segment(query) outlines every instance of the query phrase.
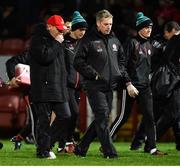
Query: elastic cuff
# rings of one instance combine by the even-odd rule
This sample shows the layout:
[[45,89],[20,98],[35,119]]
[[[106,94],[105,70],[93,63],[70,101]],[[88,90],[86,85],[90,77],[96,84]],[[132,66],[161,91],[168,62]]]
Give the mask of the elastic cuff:
[[132,83],[131,82],[127,82],[126,85],[127,86],[131,85]]

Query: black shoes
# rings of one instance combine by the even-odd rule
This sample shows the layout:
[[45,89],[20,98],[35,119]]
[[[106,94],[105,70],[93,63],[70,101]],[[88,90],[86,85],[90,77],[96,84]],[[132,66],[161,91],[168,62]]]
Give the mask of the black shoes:
[[145,154],[146,153],[150,153],[151,149],[145,144],[144,149]]
[[36,156],[38,157],[36,158],[41,158],[52,159],[56,159],[56,156],[52,151],[48,152],[50,151],[46,151],[42,152],[37,152]]
[[144,141],[142,140],[136,141],[134,139],[130,147],[130,150],[139,150],[141,148]]
[[77,156],[82,157],[86,157],[86,152],[81,150],[81,148],[77,146],[76,146],[74,150],[74,154]]
[[168,154],[166,153],[164,153],[158,150],[155,151],[155,152],[150,155],[157,156],[163,156]]

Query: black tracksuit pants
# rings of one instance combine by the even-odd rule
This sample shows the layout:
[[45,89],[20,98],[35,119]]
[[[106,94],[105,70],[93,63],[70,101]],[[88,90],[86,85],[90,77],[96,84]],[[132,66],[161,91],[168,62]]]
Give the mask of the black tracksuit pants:
[[[63,103],[57,102],[34,102],[33,105],[34,105],[34,109],[36,113],[37,119],[36,131],[37,151],[38,155],[47,151],[49,152],[52,145],[55,141],[59,140],[60,137],[65,138],[67,134],[68,125],[70,117],[70,113],[69,106],[67,102]],[[56,115],[56,117],[50,128],[50,123],[51,115],[52,111],[54,111]]]
[[68,136],[67,141],[71,141],[70,142],[72,141],[75,130],[76,126],[77,128],[77,124],[79,113],[79,109],[78,104],[76,98],[77,98],[76,95],[76,91],[78,91],[72,88],[68,88],[69,98],[69,104],[71,115],[70,124],[69,122]]
[[110,135],[109,126],[109,115],[111,111],[112,105],[113,94],[112,91],[104,92],[96,90],[88,90],[87,93],[90,105],[94,114],[94,120],[90,125],[87,130],[80,143],[78,146],[84,153],[86,153],[91,143],[97,136],[101,144],[103,150],[104,156],[115,156],[118,154],[117,153],[112,143],[112,140]]
[[[172,95],[170,98],[163,101],[158,100],[158,98],[154,103],[158,105],[154,105],[154,112],[156,125],[157,139],[157,140],[160,139],[161,136],[164,135],[167,130],[171,127],[173,128],[173,132],[175,137],[176,142],[176,146],[180,148],[180,99],[180,88],[178,88],[174,90]],[[144,126],[144,122],[143,119],[137,131],[133,140],[134,145],[135,144],[144,139],[145,135]]]
[[111,136],[114,136],[125,122],[126,122],[131,112],[133,104],[134,104],[135,100],[136,100],[138,106],[141,113],[142,113],[145,125],[145,131],[147,135],[147,142],[150,147],[150,149],[156,148],[155,140],[156,140],[155,126],[154,122],[153,109],[153,104],[152,95],[150,87],[149,87],[142,91],[139,91],[139,95],[135,98],[131,98],[127,93],[126,90],[123,90],[122,99],[121,110],[120,112],[112,124],[110,129],[112,130],[110,132]]

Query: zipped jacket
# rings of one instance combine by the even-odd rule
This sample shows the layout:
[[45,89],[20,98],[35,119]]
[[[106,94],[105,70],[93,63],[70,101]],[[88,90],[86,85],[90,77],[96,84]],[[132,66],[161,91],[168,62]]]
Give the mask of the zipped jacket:
[[64,43],[65,47],[65,59],[67,74],[67,86],[71,88],[78,89],[82,86],[79,85],[81,85],[80,80],[80,76],[79,72],[76,71],[73,65],[75,55],[76,51],[77,53],[79,40],[73,39],[68,33],[65,37]]
[[126,69],[127,67],[128,74],[131,79],[132,84],[138,89],[145,88],[150,85],[150,82],[149,75],[151,71],[151,57],[153,53],[153,51],[152,46],[148,40],[143,39],[139,36],[138,36],[135,38],[129,39],[125,45],[124,47],[126,58]]
[[[125,61],[125,60],[123,48],[120,42],[114,34],[112,33],[108,35],[104,35],[97,31],[97,28],[94,27],[90,33],[81,41],[79,48],[76,54],[74,62],[74,66],[76,70],[80,72],[84,79],[84,85],[86,89],[96,89],[103,90],[116,89],[121,82],[123,83],[131,81],[130,80],[124,67]],[[98,75],[98,80],[97,78]]]

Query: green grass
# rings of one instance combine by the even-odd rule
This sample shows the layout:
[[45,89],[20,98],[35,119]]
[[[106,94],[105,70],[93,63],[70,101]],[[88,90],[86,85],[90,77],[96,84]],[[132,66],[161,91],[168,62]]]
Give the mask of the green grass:
[[[0,150],[0,165],[10,166],[12,165],[17,166],[15,165],[22,166],[20,165],[26,166],[26,165],[30,166],[34,166],[36,165],[40,166],[46,165],[55,166],[72,166],[70,165],[77,166],[150,166],[148,165],[155,166],[180,166],[180,150],[179,152],[175,150],[175,143],[159,143],[158,148],[163,151],[168,153],[168,156],[158,157],[154,157],[147,153],[143,153],[143,149],[136,151],[130,151],[129,148],[130,143],[126,142],[127,143],[121,142],[116,142],[114,143],[119,155],[119,159],[104,159],[102,155],[99,151],[99,142],[93,142],[89,150],[86,158],[81,158],[76,156],[72,154],[68,154],[64,153],[59,155],[56,154],[57,158],[54,160],[40,159],[36,158],[35,153],[35,147],[32,145],[28,145],[23,143],[21,150],[15,151],[13,150],[13,146],[11,142],[4,140],[3,142],[4,146],[2,150]],[[56,153],[56,147],[53,151]]]

